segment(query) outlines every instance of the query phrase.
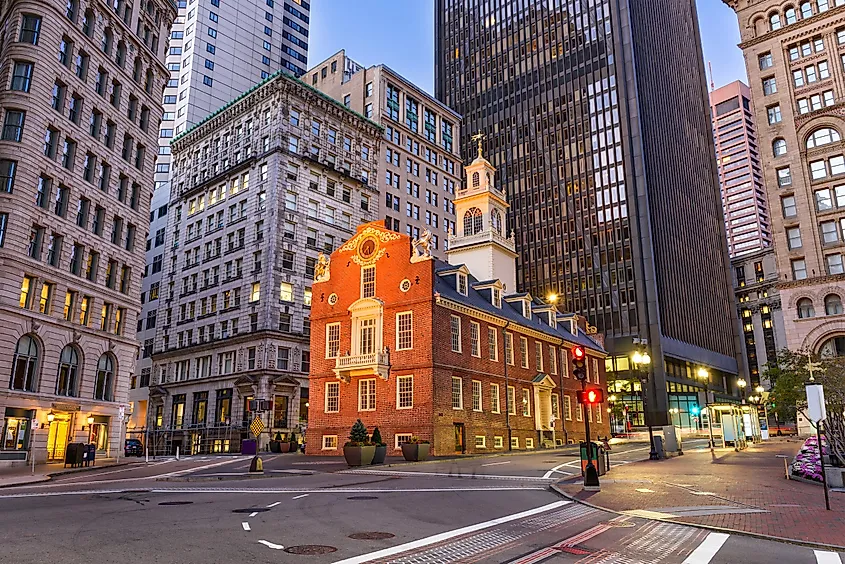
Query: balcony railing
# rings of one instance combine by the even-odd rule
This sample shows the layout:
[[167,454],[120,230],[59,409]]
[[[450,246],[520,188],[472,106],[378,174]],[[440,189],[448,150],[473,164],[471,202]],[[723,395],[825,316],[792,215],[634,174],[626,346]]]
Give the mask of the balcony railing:
[[351,376],[356,375],[361,375],[376,374],[383,379],[387,381],[389,369],[389,353],[385,352],[377,352],[361,355],[350,355],[337,357],[334,371],[338,379],[348,382]]

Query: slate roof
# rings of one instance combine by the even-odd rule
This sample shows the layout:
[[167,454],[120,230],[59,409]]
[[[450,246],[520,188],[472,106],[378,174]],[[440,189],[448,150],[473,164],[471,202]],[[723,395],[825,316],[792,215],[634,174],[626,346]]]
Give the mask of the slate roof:
[[461,265],[452,265],[436,258],[434,291],[444,297],[477,309],[494,316],[506,319],[513,325],[519,325],[555,337],[578,344],[595,351],[606,353],[603,347],[587,335],[580,331],[575,335],[569,332],[569,323],[558,323],[556,328],[551,327],[546,320],[547,316],[532,313],[532,319],[525,318],[522,314],[521,305],[517,302],[512,304],[503,299],[514,296],[527,296],[526,292],[503,296],[502,308],[497,308],[479,291],[472,287],[479,282],[472,275],[468,275],[468,295],[464,296],[457,291],[456,284],[451,280],[454,275],[440,276],[445,272],[456,271]]

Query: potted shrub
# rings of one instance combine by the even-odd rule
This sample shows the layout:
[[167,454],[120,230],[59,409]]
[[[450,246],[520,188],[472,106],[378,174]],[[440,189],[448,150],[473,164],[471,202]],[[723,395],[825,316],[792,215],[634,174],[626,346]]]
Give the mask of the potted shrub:
[[346,461],[349,466],[359,466],[368,465],[371,463],[375,453],[375,447],[369,441],[366,428],[359,418],[351,429],[349,440],[344,446],[344,456]]
[[371,437],[371,441],[375,446],[375,453],[371,464],[383,464],[386,456],[387,446],[382,440],[379,428],[375,426]]
[[410,441],[402,444],[401,446],[403,455],[406,461],[423,461],[428,458],[430,450],[430,445],[429,441],[420,439],[414,436]]
[[282,439],[281,435],[278,431],[273,440],[269,442],[270,451],[274,453],[282,453],[281,447]]
[[290,435],[290,442],[289,440],[290,448],[290,452],[296,453],[298,451],[299,447],[296,435],[293,431]]

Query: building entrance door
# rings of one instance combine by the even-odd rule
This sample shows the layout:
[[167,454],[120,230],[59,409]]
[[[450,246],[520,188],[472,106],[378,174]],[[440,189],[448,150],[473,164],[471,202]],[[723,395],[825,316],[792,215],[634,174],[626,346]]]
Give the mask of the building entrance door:
[[70,426],[69,418],[66,416],[56,415],[54,420],[50,422],[49,427],[47,447],[48,461],[63,461],[68,440],[68,434]]
[[461,454],[465,453],[466,449],[465,444],[465,425],[462,423],[454,423],[455,443],[455,451],[457,454]]

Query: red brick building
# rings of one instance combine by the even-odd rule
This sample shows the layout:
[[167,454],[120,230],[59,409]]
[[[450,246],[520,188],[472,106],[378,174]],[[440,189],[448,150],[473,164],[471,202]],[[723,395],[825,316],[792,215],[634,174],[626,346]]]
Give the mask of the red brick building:
[[386,229],[379,222],[360,225],[356,235],[331,255],[330,261],[318,268],[313,287],[309,423],[307,430],[307,453],[340,455],[353,423],[360,417],[370,431],[377,425],[391,452],[412,435],[431,441],[433,454],[494,452],[500,450],[536,448],[581,440],[584,436],[584,417],[591,419],[591,435],[610,435],[605,404],[585,411],[575,400],[582,383],[571,377],[570,350],[576,343],[586,348],[589,386],[606,390],[604,351],[598,340],[585,333],[586,324],[573,315],[567,315],[525,293],[507,293],[513,283],[513,239],[501,234],[507,203],[493,183],[494,167],[480,156],[465,170],[470,181],[454,200],[461,234],[450,237],[450,263],[458,259],[467,264],[450,264],[430,257],[426,243]]

